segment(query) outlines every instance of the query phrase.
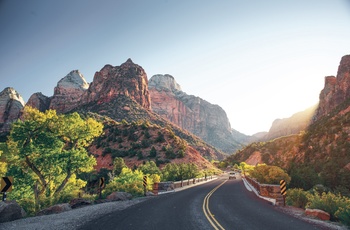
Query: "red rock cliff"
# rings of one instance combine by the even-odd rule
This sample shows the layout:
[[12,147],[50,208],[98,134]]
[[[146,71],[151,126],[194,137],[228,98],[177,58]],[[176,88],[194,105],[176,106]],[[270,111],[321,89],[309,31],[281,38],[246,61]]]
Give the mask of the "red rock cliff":
[[319,98],[319,105],[317,109],[316,113],[314,117],[314,121],[321,117],[328,114],[335,108],[342,103],[347,99],[350,98],[350,55],[345,55],[347,56],[342,57],[340,64],[338,68],[337,77],[329,76],[325,77],[325,84],[324,88],[321,92]]
[[144,70],[141,66],[134,64],[131,59],[129,59],[120,66],[115,66],[107,65],[102,68],[99,72],[96,72],[93,81],[90,85],[89,89],[85,93],[83,97],[83,103],[97,102],[98,103],[108,102],[116,96],[120,95],[124,95],[129,97],[134,100],[138,103],[143,107],[147,109],[151,108],[150,96],[148,90],[148,81],[147,76]]
[[222,150],[227,153],[232,153],[237,149],[238,145],[233,139],[230,123],[224,110],[220,106],[211,104],[208,102],[198,97],[184,93],[171,75],[154,75],[149,82],[149,89],[151,97],[152,106],[152,110],[163,117],[182,128],[185,129],[201,138],[208,143]]

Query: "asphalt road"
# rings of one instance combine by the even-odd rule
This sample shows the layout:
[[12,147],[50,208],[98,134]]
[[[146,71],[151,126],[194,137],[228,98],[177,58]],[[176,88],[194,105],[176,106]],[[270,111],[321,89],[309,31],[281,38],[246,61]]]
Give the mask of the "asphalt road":
[[[204,213],[203,202],[210,193],[208,209],[220,225],[217,229],[289,229],[303,230],[306,229],[319,229],[319,228],[296,218],[280,212],[272,205],[265,201],[258,198],[251,192],[246,189],[241,179],[228,180],[224,183],[228,176],[185,190],[158,196],[133,206],[121,211],[115,212],[90,222],[79,229],[86,230],[111,229],[126,230],[138,230],[159,229],[174,230],[215,229],[209,221]],[[217,189],[213,192],[216,187]]]

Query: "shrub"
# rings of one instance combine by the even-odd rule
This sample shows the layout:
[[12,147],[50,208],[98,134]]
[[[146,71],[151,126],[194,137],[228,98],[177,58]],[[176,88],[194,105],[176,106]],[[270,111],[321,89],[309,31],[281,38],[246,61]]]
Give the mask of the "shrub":
[[150,151],[149,157],[151,157],[152,158],[157,156],[157,152],[154,146],[153,145]]
[[161,143],[165,141],[164,135],[159,131],[158,130],[158,135],[155,141]]
[[[143,174],[142,172],[138,170],[134,170],[134,171],[128,168],[123,168],[122,171],[118,177],[115,177],[113,181],[106,185],[106,187],[103,193],[104,198],[105,197],[113,192],[118,191],[128,192],[134,196],[139,196],[143,195],[144,191],[143,184]],[[152,185],[153,183],[152,178],[148,178],[148,184],[147,189],[150,190],[152,189]]]
[[177,157],[179,158],[183,158],[185,156],[185,152],[183,150],[179,150],[178,153]]
[[[309,196],[309,202],[307,206],[309,208],[316,209],[320,209],[324,211],[329,213],[331,217],[331,220],[337,220],[337,218],[334,214],[341,208],[346,209],[344,210],[350,209],[350,201],[344,197],[338,196],[330,192],[328,193],[323,193],[320,196],[317,192],[314,196]],[[337,213],[341,216],[345,211],[339,211],[342,213]]]
[[294,188],[296,189],[291,189],[287,190],[286,202],[288,205],[300,208],[305,208],[308,202],[308,193],[305,191],[299,188]]
[[347,206],[345,207],[338,207],[340,208],[336,211],[335,216],[337,218],[344,224],[348,226],[350,226],[350,202],[348,199]]

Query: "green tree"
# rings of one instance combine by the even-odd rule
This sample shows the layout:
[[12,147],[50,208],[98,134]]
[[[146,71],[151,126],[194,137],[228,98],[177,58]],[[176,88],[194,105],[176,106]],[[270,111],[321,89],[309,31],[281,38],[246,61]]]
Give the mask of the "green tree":
[[157,156],[157,152],[154,146],[153,145],[150,151],[149,157],[153,158]]
[[74,113],[67,115],[57,115],[55,110],[49,110],[44,113],[29,107],[25,107],[23,115],[23,119],[13,123],[7,144],[9,149],[9,154],[5,157],[9,165],[9,171],[16,174],[16,187],[28,188],[28,185],[32,185],[35,201],[39,196],[50,197],[58,195],[66,188],[76,185],[78,187],[84,186],[83,182],[75,180],[77,173],[91,171],[96,163],[95,158],[87,152],[86,148],[92,143],[93,139],[102,133],[103,125],[95,120],[91,118],[82,119],[78,113]]
[[7,164],[2,157],[2,152],[0,149],[0,177],[6,176],[5,175],[7,171]]
[[[144,193],[143,182],[143,178],[144,174],[139,170],[134,170],[134,171],[129,168],[123,168],[123,169],[119,176],[114,178],[115,179],[108,184],[107,184],[105,189],[104,192],[104,196],[116,191],[121,191],[130,193],[135,196],[139,196],[143,194]],[[152,188],[153,182],[151,177],[147,177],[147,190],[151,190]]]
[[154,161],[147,161],[146,163],[139,166],[138,169],[143,172],[143,174],[147,175],[158,174],[156,175],[161,175],[161,173],[160,169],[159,169]]
[[279,184],[282,179],[286,181],[288,185],[291,180],[290,176],[282,169],[277,166],[262,165],[258,165],[251,171],[250,172],[250,176],[254,177],[259,183],[270,184]]
[[119,176],[122,171],[123,168],[127,168],[127,166],[124,161],[124,159],[120,157],[117,157],[114,159],[113,166],[114,164],[113,168],[114,166],[113,171],[115,176]]

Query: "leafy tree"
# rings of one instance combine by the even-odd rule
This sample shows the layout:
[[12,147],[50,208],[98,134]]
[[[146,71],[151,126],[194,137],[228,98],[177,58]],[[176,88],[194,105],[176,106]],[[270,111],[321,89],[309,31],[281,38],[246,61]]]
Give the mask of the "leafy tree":
[[6,162],[2,160],[1,155],[2,157],[2,152],[0,149],[0,177],[6,176],[5,175],[7,171],[7,164]]
[[37,201],[39,196],[50,197],[60,194],[63,190],[75,185],[80,187],[85,184],[74,179],[77,173],[91,171],[96,163],[95,158],[87,152],[86,148],[90,145],[94,138],[99,136],[102,133],[103,125],[95,120],[91,118],[82,119],[78,113],[74,113],[67,115],[57,115],[55,110],[49,110],[44,113],[30,107],[25,107],[23,115],[23,119],[13,123],[7,144],[9,149],[9,153],[6,157],[9,164],[9,170],[16,178],[16,187],[24,189],[28,192],[28,185],[32,185],[33,191],[32,193]]
[[286,181],[288,185],[291,180],[291,179],[289,175],[282,169],[277,166],[259,165],[257,165],[251,172],[250,170],[250,175],[256,179],[259,183],[270,184],[279,184],[282,179]]
[[114,160],[113,164],[114,166],[113,171],[115,176],[119,176],[122,171],[123,168],[127,168],[127,165],[125,163],[123,158],[121,157],[116,157]]
[[195,164],[191,163],[182,163],[178,164],[172,163],[171,164],[167,164],[163,169],[162,171],[164,180],[172,181],[176,181],[194,178],[198,176],[199,172],[198,168]]
[[158,174],[156,175],[161,175],[161,173],[160,169],[159,169],[154,161],[148,161],[144,164],[139,166],[138,169],[143,172],[143,174],[147,175]]
[[[135,196],[139,196],[143,194],[144,190],[143,185],[143,178],[144,174],[139,170],[134,170],[134,171],[129,168],[123,168],[122,171],[119,176],[114,178],[114,180],[109,183],[106,187],[104,191],[104,196],[116,191],[121,191],[130,193]],[[152,188],[153,183],[152,178],[148,177],[148,183],[147,190],[151,190]]]

